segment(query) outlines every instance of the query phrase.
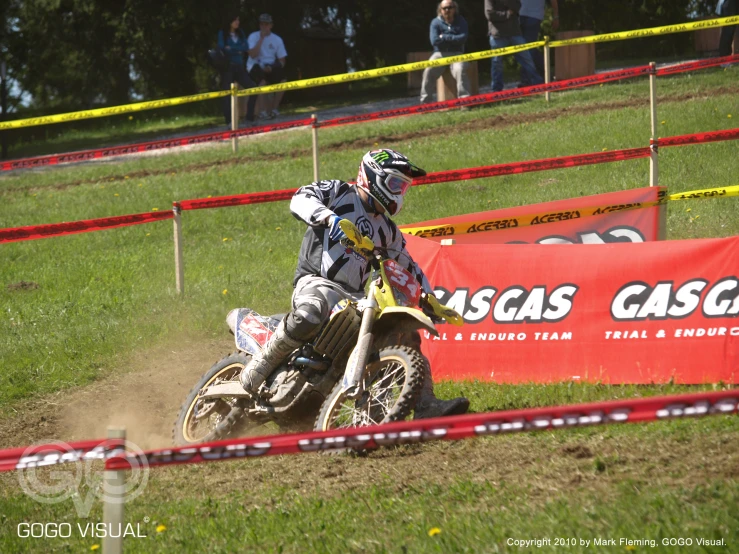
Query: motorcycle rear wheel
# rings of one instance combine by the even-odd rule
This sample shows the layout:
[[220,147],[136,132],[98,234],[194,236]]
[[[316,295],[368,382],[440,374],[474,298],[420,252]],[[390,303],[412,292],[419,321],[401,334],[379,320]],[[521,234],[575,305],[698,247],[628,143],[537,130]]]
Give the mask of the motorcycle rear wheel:
[[334,388],[322,406],[314,427],[314,431],[326,431],[334,429],[358,427],[403,420],[409,416],[414,407],[423,383],[425,358],[415,349],[403,346],[385,347],[379,351],[379,359],[369,363],[365,379],[365,394],[357,400],[349,400],[340,380]]
[[220,398],[213,400],[203,400],[199,399],[200,392],[218,380],[226,381],[237,380],[242,369],[252,359],[249,355],[242,352],[234,352],[215,363],[199,380],[187,396],[183,404],[174,425],[173,434],[174,444],[180,446],[215,441],[235,436],[244,431],[248,424],[246,414],[238,402]]

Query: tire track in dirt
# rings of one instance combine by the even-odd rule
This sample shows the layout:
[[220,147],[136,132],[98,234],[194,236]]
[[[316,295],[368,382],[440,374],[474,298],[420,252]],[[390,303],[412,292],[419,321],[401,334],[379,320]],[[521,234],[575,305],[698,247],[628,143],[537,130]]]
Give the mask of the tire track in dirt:
[[99,382],[67,390],[0,409],[0,448],[26,446],[42,440],[63,440],[67,442],[105,437],[108,425],[126,427],[129,440],[144,449],[171,445],[172,427],[182,402],[197,380],[213,363],[235,349],[231,340],[189,342],[185,339],[135,354],[105,375]]
[[[551,109],[527,114],[494,115],[458,124],[444,132],[450,135],[493,129],[502,129],[527,123],[536,123],[552,121],[565,116],[589,114],[605,111],[611,111],[650,105],[647,98],[635,98],[627,100]],[[378,135],[371,137],[325,144],[321,146],[322,151],[338,152],[350,149],[365,149],[376,143],[384,143],[391,147],[393,143],[438,135],[438,127],[390,135]],[[0,191],[0,195],[18,192],[33,192],[47,189],[56,190],[63,190],[86,184],[108,183],[171,174],[173,170],[169,169],[136,171],[94,179],[87,179],[28,188],[12,187]],[[285,153],[263,153],[245,158],[221,160],[207,163],[193,164],[175,170],[179,173],[193,173],[255,162],[281,161],[311,155],[311,148],[304,148]],[[701,98],[739,94],[739,87],[729,87],[723,86],[705,92],[685,93],[677,95],[667,95],[658,97],[658,103],[678,103]]]

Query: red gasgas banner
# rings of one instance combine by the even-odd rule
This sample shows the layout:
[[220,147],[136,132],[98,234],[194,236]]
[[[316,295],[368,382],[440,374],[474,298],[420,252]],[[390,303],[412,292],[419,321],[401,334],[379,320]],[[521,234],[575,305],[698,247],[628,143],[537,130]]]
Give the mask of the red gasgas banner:
[[661,383],[673,379],[677,383],[739,382],[739,237],[712,239],[590,245],[442,245],[410,235],[407,243],[412,256],[425,268],[441,302],[454,308],[464,316],[465,326],[439,325],[440,338],[425,337],[424,348],[436,379],[474,379],[510,383],[573,380],[612,383]]
[[658,240],[660,223],[664,208],[652,205],[666,195],[666,187],[647,187],[636,189],[497,210],[468,214],[401,226],[404,232],[432,240],[454,239],[459,244],[527,243],[554,244],[570,244],[575,243],[598,244],[618,242],[642,242]]

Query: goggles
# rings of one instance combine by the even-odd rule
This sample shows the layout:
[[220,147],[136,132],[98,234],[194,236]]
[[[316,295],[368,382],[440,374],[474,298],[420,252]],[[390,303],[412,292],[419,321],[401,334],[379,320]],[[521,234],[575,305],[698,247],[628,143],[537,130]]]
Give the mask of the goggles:
[[389,175],[385,181],[385,185],[391,193],[404,195],[411,186],[412,182],[411,178],[403,178],[399,176],[395,175]]

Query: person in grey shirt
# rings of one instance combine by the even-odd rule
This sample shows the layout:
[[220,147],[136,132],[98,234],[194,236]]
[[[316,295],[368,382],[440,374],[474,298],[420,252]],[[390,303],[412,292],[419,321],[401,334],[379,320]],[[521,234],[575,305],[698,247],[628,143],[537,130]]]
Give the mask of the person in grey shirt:
[[[458,55],[464,53],[464,47],[468,37],[468,25],[463,16],[459,15],[457,2],[453,0],[442,0],[437,7],[437,17],[433,19],[430,25],[430,41],[434,51],[429,60]],[[425,68],[423,75],[420,102],[424,103],[429,101],[430,94],[437,80],[446,70],[447,66]],[[463,62],[457,62],[450,65],[451,72],[457,84],[457,94],[459,98],[469,96],[469,79],[467,73],[467,64]]]
[[[519,14],[519,19],[522,35],[527,43],[538,41],[542,23],[545,15],[545,0],[521,0],[521,8]],[[542,77],[544,74],[544,60],[541,51],[537,49],[533,49],[529,51],[537,71]],[[559,17],[558,0],[551,0],[553,13],[552,30],[554,32],[559,28]],[[521,75],[521,81],[522,85],[531,85],[526,80],[526,76],[522,70]]]
[[[522,35],[518,15],[521,8],[521,0],[484,0],[485,15],[488,22],[491,49],[495,49],[523,45],[527,42]],[[541,84],[543,80],[536,70],[530,54],[530,49],[513,53],[514,57],[521,67],[525,83],[532,85]],[[494,56],[491,64],[492,82],[492,88],[494,92],[503,90],[504,85],[503,78],[503,56]]]

